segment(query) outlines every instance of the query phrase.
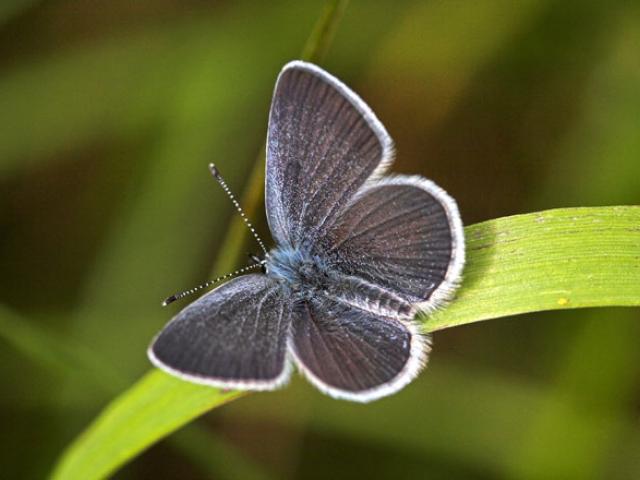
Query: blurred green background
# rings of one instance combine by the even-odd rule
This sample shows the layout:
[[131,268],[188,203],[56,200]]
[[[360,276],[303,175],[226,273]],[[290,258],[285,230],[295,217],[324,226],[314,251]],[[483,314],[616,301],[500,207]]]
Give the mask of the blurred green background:
[[[63,449],[113,397],[151,367],[144,352],[150,339],[182,304],[161,309],[161,298],[208,278],[233,209],[206,169],[214,160],[234,190],[240,194],[264,139],[271,92],[279,68],[298,55],[323,8],[323,1],[251,1],[157,0],[71,1],[3,0],[0,8],[0,373],[3,382],[0,413],[0,462],[3,478],[43,478]],[[539,313],[438,332],[429,368],[413,384],[394,396],[366,406],[328,399],[297,377],[288,388],[274,393],[250,395],[220,408],[151,449],[116,474],[116,478],[226,478],[640,479],[640,312],[636,309],[598,309]],[[457,198],[465,223],[555,207],[640,204],[640,4],[627,1],[494,0],[362,1],[350,2],[323,66],[359,92],[386,125],[398,147],[395,172],[424,174]],[[267,236],[262,212],[255,221]]]

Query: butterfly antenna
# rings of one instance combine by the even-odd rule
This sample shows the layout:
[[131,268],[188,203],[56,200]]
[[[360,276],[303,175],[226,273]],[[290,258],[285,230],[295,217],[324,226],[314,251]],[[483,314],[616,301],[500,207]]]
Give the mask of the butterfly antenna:
[[209,168],[212,174],[221,186],[239,213],[242,219],[253,235],[259,245],[265,254],[266,255],[268,253],[264,243],[258,235],[255,229],[251,223],[247,218],[244,212],[233,194],[217,168],[213,163],[209,163]]
[[167,306],[172,303],[187,296],[191,295],[205,288],[234,276],[244,273],[248,271],[263,266],[260,264],[251,264],[253,265],[246,266],[235,271],[216,278],[208,281],[200,285],[179,293],[172,295],[164,300],[162,303],[162,306]]

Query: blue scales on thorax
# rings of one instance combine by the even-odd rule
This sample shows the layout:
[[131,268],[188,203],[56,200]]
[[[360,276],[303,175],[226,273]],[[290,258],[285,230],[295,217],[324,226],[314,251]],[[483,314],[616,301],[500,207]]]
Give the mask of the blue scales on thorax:
[[280,281],[295,294],[303,298],[308,295],[320,291],[327,291],[331,283],[329,280],[335,277],[335,272],[332,272],[325,260],[318,256],[304,252],[300,249],[282,248],[276,248],[269,253],[266,260],[266,269],[267,275]]

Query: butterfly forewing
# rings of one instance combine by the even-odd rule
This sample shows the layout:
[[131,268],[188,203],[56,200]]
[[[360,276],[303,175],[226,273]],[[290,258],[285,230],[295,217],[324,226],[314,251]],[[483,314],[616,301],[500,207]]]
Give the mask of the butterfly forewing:
[[177,375],[196,382],[232,388],[272,389],[286,382],[289,370],[286,357],[287,336],[291,320],[291,302],[283,293],[278,282],[264,275],[253,274],[235,278],[202,297],[180,312],[158,335],[149,349],[150,356],[156,365]]
[[379,173],[392,156],[392,142],[382,125],[361,99],[335,78],[312,64],[291,61],[282,71],[277,81],[270,113],[267,148],[266,195],[267,218],[272,233],[278,244],[299,247],[314,243],[326,233],[340,212],[356,192],[374,172]]

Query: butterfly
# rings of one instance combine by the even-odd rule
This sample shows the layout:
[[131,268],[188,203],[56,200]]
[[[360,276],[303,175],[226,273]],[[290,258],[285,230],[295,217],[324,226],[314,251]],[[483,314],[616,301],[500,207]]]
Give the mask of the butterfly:
[[238,276],[202,296],[178,313],[154,339],[147,353],[154,366],[188,381],[227,389],[272,390],[283,386],[290,378],[294,365],[318,389],[335,398],[366,402],[392,394],[411,382],[425,365],[430,349],[430,337],[421,333],[414,317],[419,312],[431,312],[451,298],[461,278],[465,257],[463,227],[457,205],[446,192],[422,176],[384,175],[394,158],[393,140],[365,102],[342,82],[316,65],[294,60],[284,66],[277,79],[268,122],[265,201],[267,221],[276,246],[260,260],[263,272]]

